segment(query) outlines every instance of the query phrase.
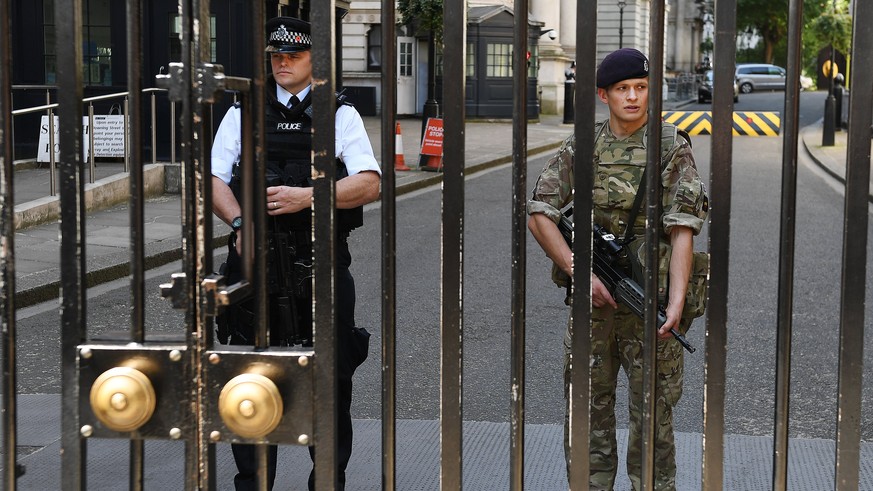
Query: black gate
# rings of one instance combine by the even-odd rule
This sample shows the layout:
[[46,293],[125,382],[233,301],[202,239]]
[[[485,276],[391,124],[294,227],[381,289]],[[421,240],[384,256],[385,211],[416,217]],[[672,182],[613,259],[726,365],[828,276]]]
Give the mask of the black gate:
[[[85,489],[87,441],[97,437],[130,440],[130,489],[143,488],[144,440],[160,439],[185,441],[185,485],[190,489],[215,489],[215,443],[257,443],[261,477],[266,474],[266,444],[315,445],[317,488],[336,489],[336,347],[333,301],[314,303],[315,350],[270,348],[263,326],[253,347],[232,349],[216,345],[212,337],[214,317],[226,306],[248,296],[256,299],[258,317],[266,318],[264,189],[244,192],[244,281],[231,285],[213,273],[210,176],[210,108],[217,92],[230,89],[242,94],[244,170],[253,182],[264,182],[264,68],[263,64],[264,4],[252,2],[251,26],[253,80],[228,77],[208,61],[209,0],[181,0],[183,59],[158,80],[182,110],[183,269],[161,290],[185,315],[185,343],[145,339],[145,319],[141,102],[131,97],[131,325],[129,335],[116,341],[91,342],[86,329],[84,169],[81,159],[82,85],[81,0],[55,0],[56,17],[70,20],[57,25],[58,53],[61,219],[62,445],[61,474],[65,489]],[[445,0],[443,95],[445,122],[442,228],[440,471],[442,490],[462,488],[462,440],[464,206],[466,1]],[[852,72],[841,297],[840,364],[835,472],[837,489],[857,489],[859,481],[862,350],[866,280],[866,265],[871,106],[873,71],[859,64]],[[718,205],[710,214],[710,295],[707,319],[702,488],[723,489],[724,412],[731,197],[731,92],[714,93],[711,194]],[[773,489],[786,489],[796,186],[802,0],[791,0],[783,148]],[[335,1],[305,3],[313,27],[314,185],[314,290],[316,299],[334,299],[335,183],[334,146]],[[15,262],[11,116],[10,1],[0,0],[0,285],[3,337],[3,484],[11,491],[24,469],[17,465]],[[527,107],[527,71],[514,69],[512,236],[512,336],[510,488],[523,489],[524,466]],[[382,489],[395,489],[395,338],[395,180],[389,164],[382,181]],[[587,489],[589,363],[575,363],[572,368],[570,489]],[[382,156],[395,155],[395,1],[382,0]],[[590,243],[576,241],[572,349],[578,359],[588,359],[590,312]],[[587,95],[594,88],[598,2],[578,0],[576,89]],[[730,88],[735,57],[736,0],[716,1],[715,86]],[[142,0],[128,0],[128,90],[140,94]],[[652,67],[663,67],[665,0],[652,0],[649,54]],[[854,2],[853,53],[873,50],[873,10]],[[576,142],[583,151],[593,148],[594,100],[576,96]],[[526,66],[528,0],[515,0],[514,66]],[[643,487],[653,488],[653,397],[644,409]],[[647,298],[646,393],[654,386],[656,300]],[[256,400],[266,417],[241,423],[233,414],[251,410],[239,400]],[[581,165],[576,172],[576,189],[592,189],[591,166]],[[660,131],[650,131],[649,160],[660,156]],[[650,267],[657,256],[657,226],[648,231]],[[649,223],[656,223],[657,192],[650,192],[646,209]],[[576,193],[576,210],[591,210],[591,193]],[[651,70],[650,86],[661,87],[663,71]],[[650,98],[649,113],[661,114],[661,98]],[[579,221],[579,236],[591,236],[590,224]],[[648,275],[648,292],[657,289],[656,275]],[[659,190],[654,172],[646,186]]]

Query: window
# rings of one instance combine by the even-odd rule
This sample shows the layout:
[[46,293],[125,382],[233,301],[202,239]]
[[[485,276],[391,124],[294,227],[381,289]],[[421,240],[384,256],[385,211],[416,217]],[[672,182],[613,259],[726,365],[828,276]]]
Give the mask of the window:
[[367,71],[381,71],[381,50],[382,46],[381,33],[381,26],[375,24],[369,31],[367,35]]
[[[83,47],[82,51],[83,59],[83,85],[100,85],[107,86],[112,85],[112,46],[110,22],[110,0],[83,0],[82,27]],[[45,70],[45,80],[48,85],[56,82],[57,57],[55,33],[54,0],[43,0],[43,27],[45,50],[44,64]]]
[[512,77],[512,56],[513,48],[511,44],[505,43],[489,43],[487,46],[486,61],[486,77]]
[[398,70],[401,77],[413,77],[413,55],[412,51],[413,47],[413,43],[409,42],[398,42],[399,54]]
[[[169,49],[170,50],[169,57],[170,61],[181,61],[182,57],[181,37],[182,27],[182,17],[177,14],[171,14],[169,20],[169,32],[170,36]],[[214,63],[216,60],[216,18],[213,14],[210,18],[210,61]]]

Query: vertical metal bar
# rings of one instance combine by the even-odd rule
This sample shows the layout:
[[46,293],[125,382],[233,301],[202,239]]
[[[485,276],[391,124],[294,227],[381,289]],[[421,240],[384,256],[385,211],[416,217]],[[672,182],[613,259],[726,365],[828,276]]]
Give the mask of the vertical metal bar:
[[[195,118],[200,118],[193,106],[197,96],[191,89],[195,68],[192,63],[198,63],[193,45],[195,35],[194,30],[196,11],[193,0],[179,0],[179,11],[182,17],[181,32],[181,61],[183,68],[180,73],[180,82],[186,92],[181,101],[179,124],[181,128],[181,180],[183,272],[186,278],[185,292],[186,300],[185,320],[186,328],[186,377],[189,382],[188,395],[194,422],[186,439],[185,459],[186,487],[189,491],[208,489],[208,476],[201,472],[205,464],[201,458],[203,452],[200,423],[200,410],[201,395],[198,376],[201,372],[201,347],[199,343],[198,315],[199,307],[197,302],[199,281],[197,275],[198,250],[195,212],[196,202],[195,160],[198,156],[194,150],[196,127]],[[175,149],[175,130],[172,134]]]
[[94,144],[94,112],[93,103],[89,103],[88,108],[88,147],[89,155],[88,159],[89,167],[89,183],[93,184],[95,180],[96,169],[95,165]]
[[[266,183],[264,164],[264,117],[265,89],[263,81],[265,77],[264,50],[265,9],[261,1],[251,4],[251,54],[253,79],[257,82],[250,85],[250,91],[240,93],[242,114],[242,156],[243,182]],[[268,308],[266,290],[266,261],[267,245],[266,228],[267,224],[266,205],[266,193],[263,186],[244,186],[242,209],[244,213],[251,213],[244,218],[243,243],[243,276],[252,283],[257,319],[268,319]],[[266,322],[259,322],[256,331],[255,347],[266,348],[269,344]]]
[[[242,136],[241,153],[242,183],[265,183],[264,146],[264,134],[263,130],[265,97],[264,84],[265,75],[264,52],[264,2],[253,2],[251,6],[251,23],[250,27],[251,51],[250,55],[253,80],[249,91],[241,91],[241,132]],[[242,194],[242,211],[244,215],[242,237],[243,259],[242,263],[243,277],[252,284],[257,319],[268,319],[266,280],[266,250],[267,246],[266,227],[267,220],[265,190],[263,186],[245,185]],[[257,489],[264,491],[268,490],[268,446],[260,444],[255,447],[255,461],[257,465]],[[266,349],[270,344],[267,321],[256,323],[254,349]]]
[[800,38],[801,34],[802,0],[790,0],[789,5],[789,50],[788,69],[795,69],[786,81],[786,89],[783,148],[781,195],[779,273],[777,316],[775,405],[773,459],[773,490],[785,490],[787,486],[790,394],[790,361],[791,353],[795,243],[797,176],[797,151],[799,100]]
[[511,315],[511,374],[510,397],[510,490],[520,491],[524,488],[525,396],[525,337],[526,251],[527,215],[526,210],[527,188],[527,89],[528,78],[527,69],[527,57],[529,41],[528,20],[529,7],[528,0],[515,0],[514,6],[513,75],[513,173],[512,190]]
[[78,365],[77,347],[85,338],[86,320],[85,271],[85,237],[84,180],[82,164],[82,100],[83,96],[82,77],[82,0],[55,0],[55,18],[68,20],[56,24],[56,39],[67,40],[57,44],[57,69],[60,135],[60,150],[59,175],[62,183],[60,195],[61,244],[60,251],[61,277],[61,379],[62,383],[61,462],[62,487],[66,490],[86,489],[86,442],[80,435]]
[[16,490],[17,443],[18,439],[17,424],[16,320],[15,306],[14,185],[13,140],[12,136],[11,61],[11,2],[7,0],[0,0],[0,301],[2,301],[2,315],[0,325],[2,329],[3,403],[3,460],[2,481],[4,489],[12,491]]
[[151,118],[151,137],[152,159],[152,164],[157,164],[157,152],[156,147],[157,143],[156,138],[156,126],[157,122],[156,109],[156,92],[151,92],[150,100]]
[[[872,120],[871,95],[873,91],[873,71],[855,68],[850,74],[853,93],[849,107],[849,125],[843,243],[843,258],[841,290],[840,350],[835,475],[835,490],[858,490],[859,484],[860,443],[862,409],[862,376],[864,364],[863,354],[865,323],[865,301],[866,283],[865,268],[858,265],[867,265],[868,202],[871,155],[870,129],[867,123]],[[855,2],[852,53],[869,52],[873,47],[873,9],[862,7],[861,2]]]
[[[573,250],[574,272],[572,296],[570,386],[567,405],[569,424],[569,450],[568,479],[571,490],[587,489],[589,480],[590,390],[591,320],[592,218],[594,173],[592,162],[584,158],[577,161],[574,170],[575,176],[574,189],[590,191],[574,193],[574,238],[585,238],[574,240]],[[584,0],[577,0],[576,42],[577,64],[574,107],[575,121],[574,130],[577,155],[593,157],[594,139],[595,99],[589,95],[594,93],[597,61],[596,41],[597,25],[597,3]]]
[[711,209],[708,247],[711,252],[709,298],[717,300],[708,302],[706,330],[706,354],[704,362],[704,382],[702,488],[707,491],[723,490],[724,426],[725,379],[727,339],[727,309],[731,197],[732,169],[732,125],[733,97],[732,88],[735,76],[736,28],[736,0],[716,0],[715,5],[715,36],[714,85],[720,89],[713,93],[713,134],[711,144],[711,167],[710,186],[711,194],[718,200],[718,206]]
[[48,150],[50,165],[50,195],[54,197],[57,193],[56,179],[57,177],[56,169],[55,146],[55,132],[54,113],[53,109],[48,109],[49,137],[49,150]]
[[[130,135],[131,128],[130,127],[129,96],[125,96],[123,104],[123,118],[124,138],[123,143],[125,151],[124,152],[124,172],[130,172],[130,150],[128,150],[130,143],[131,136]],[[137,92],[135,93],[135,99],[142,96]],[[136,151],[140,151],[142,149],[136,149]],[[141,162],[141,159],[137,160]]]
[[657,316],[658,312],[657,295],[650,294],[657,291],[659,266],[659,242],[661,235],[661,200],[662,190],[660,185],[661,137],[661,125],[662,99],[660,95],[663,81],[665,0],[652,0],[649,24],[649,61],[650,65],[649,82],[648,115],[655,115],[648,118],[647,165],[651,171],[647,173],[646,192],[646,258],[645,291],[647,292],[645,305],[646,309],[643,350],[643,393],[641,425],[642,429],[641,478],[642,489],[647,490],[654,489],[655,415],[655,396],[657,388]]
[[215,445],[209,440],[204,427],[204,407],[215,402],[208,399],[208,391],[202,368],[205,361],[205,353],[211,346],[213,321],[209,312],[202,308],[199,302],[203,297],[202,280],[214,272],[212,243],[213,231],[212,208],[212,180],[210,160],[212,139],[212,107],[213,95],[201,80],[214,75],[205,68],[211,60],[211,16],[209,0],[192,0],[191,17],[191,63],[186,71],[199,82],[189,85],[191,89],[192,139],[187,142],[191,147],[193,174],[193,186],[195,201],[189,204],[195,221],[196,251],[195,280],[191,285],[196,301],[196,340],[197,370],[194,378],[198,392],[197,407],[197,439],[201,489],[215,489]]
[[313,145],[314,167],[318,177],[314,181],[313,217],[314,309],[314,340],[316,358],[314,377],[319,381],[315,389],[315,419],[314,424],[316,444],[315,461],[315,481],[318,489],[331,490],[337,488],[337,448],[337,339],[335,333],[335,294],[334,281],[336,270],[335,259],[336,237],[335,207],[336,201],[335,120],[335,39],[336,21],[334,0],[326,0],[311,4],[313,78],[312,91],[313,111]]
[[464,183],[465,135],[465,102],[466,2],[462,0],[445,0],[444,5],[444,80],[443,89],[445,138],[442,213],[442,229],[441,260],[442,266],[441,313],[441,490],[460,490],[462,485],[463,347],[463,227],[465,191]]
[[[131,233],[130,237],[131,271],[131,341],[142,344],[145,340],[145,281],[144,248],[145,237],[144,228],[144,193],[142,161],[142,117],[142,81],[141,77],[142,55],[142,34],[141,30],[142,8],[142,0],[128,0],[126,9],[128,94],[133,94],[131,102],[125,97],[125,137],[124,146],[126,171],[130,171],[129,179],[130,187],[130,221]],[[142,490],[144,486],[144,443],[142,439],[130,439],[130,490]],[[129,159],[133,160],[133,169],[130,169]]]
[[169,101],[170,107],[170,148],[171,156],[170,163],[175,166],[176,163],[176,134],[177,128],[176,109],[176,105],[175,101]]
[[381,152],[383,162],[381,207],[382,247],[382,434],[382,491],[394,491],[396,487],[396,296],[396,213],[395,166],[393,160],[398,150],[402,153],[404,149],[397,149],[395,135],[397,96],[395,81],[397,77],[396,16],[393,0],[382,0],[381,10],[382,42],[382,103]]

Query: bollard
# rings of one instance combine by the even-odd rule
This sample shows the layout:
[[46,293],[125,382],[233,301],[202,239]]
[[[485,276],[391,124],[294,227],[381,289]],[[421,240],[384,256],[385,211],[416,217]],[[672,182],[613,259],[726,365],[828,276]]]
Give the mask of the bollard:
[[564,109],[563,124],[572,124],[575,120],[574,110],[575,96],[575,80],[565,80]]
[[569,67],[565,71],[565,78],[564,111],[563,124],[573,124],[575,121],[575,77],[576,65],[575,61],[572,61]]
[[843,88],[844,80],[844,76],[841,74],[837,74],[834,79],[833,95],[835,100],[834,113],[835,131],[841,131],[843,126],[842,121],[842,114],[844,87]]

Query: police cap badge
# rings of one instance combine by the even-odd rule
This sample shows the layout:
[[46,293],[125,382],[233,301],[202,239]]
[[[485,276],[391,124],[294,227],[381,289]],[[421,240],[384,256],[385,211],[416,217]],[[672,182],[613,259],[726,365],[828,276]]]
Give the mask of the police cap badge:
[[267,21],[266,26],[267,45],[265,51],[270,53],[275,52],[286,52],[286,53],[310,50],[312,46],[310,31],[310,23],[296,18],[279,16],[271,19]]

